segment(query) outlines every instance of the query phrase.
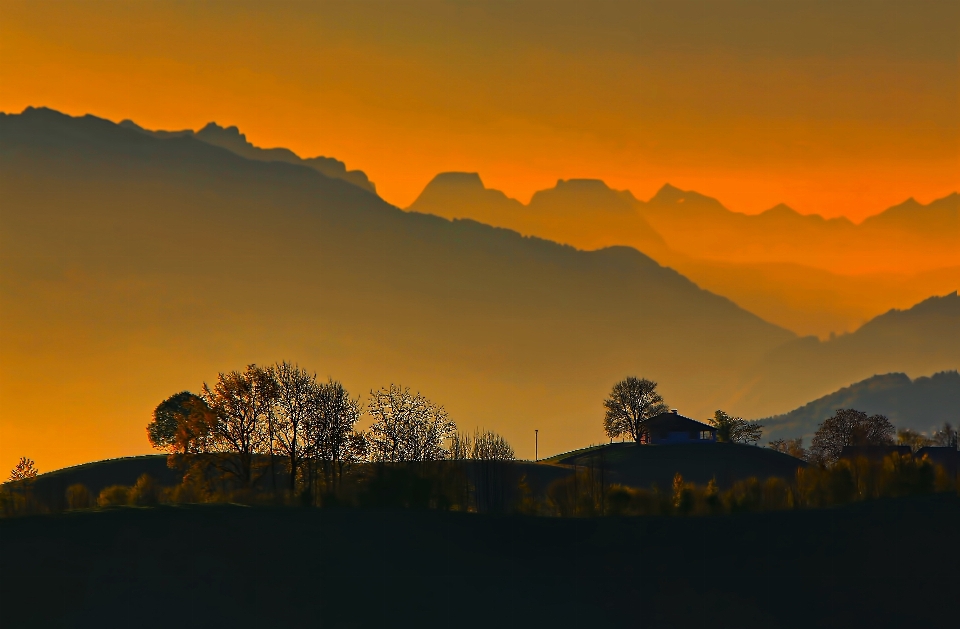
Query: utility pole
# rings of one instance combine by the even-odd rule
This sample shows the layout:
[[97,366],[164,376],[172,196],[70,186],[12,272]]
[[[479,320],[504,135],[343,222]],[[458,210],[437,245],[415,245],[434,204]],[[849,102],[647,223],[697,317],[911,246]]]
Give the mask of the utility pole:
[[535,462],[539,461],[538,460],[538,429],[535,429]]

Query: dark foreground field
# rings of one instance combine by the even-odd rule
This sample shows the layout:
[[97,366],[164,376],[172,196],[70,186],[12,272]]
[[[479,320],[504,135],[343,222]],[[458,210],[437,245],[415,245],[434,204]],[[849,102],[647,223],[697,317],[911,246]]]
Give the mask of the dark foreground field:
[[838,509],[710,517],[569,519],[485,516],[427,511],[328,510],[205,505],[180,507],[122,508],[0,520],[0,619],[3,627],[254,627],[312,626],[331,627],[516,627],[887,627],[891,626],[946,627],[955,619],[960,566],[960,499],[954,494],[861,503]]

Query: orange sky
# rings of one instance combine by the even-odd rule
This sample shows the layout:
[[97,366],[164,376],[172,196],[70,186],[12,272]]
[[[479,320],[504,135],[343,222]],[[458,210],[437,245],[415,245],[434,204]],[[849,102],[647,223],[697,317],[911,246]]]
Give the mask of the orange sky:
[[924,203],[960,188],[960,78],[956,32],[960,11],[955,0],[919,2],[796,2],[690,1],[613,3],[482,2],[14,2],[0,0],[0,110],[12,112],[43,104],[71,114],[91,113],[114,120],[129,118],[148,128],[198,128],[209,121],[238,125],[257,146],[286,146],[304,156],[329,155],[367,172],[387,201],[406,207],[437,171],[478,170],[486,183],[524,201],[559,178],[597,177],[646,199],[665,182],[718,197],[734,210],[756,213],[783,201],[802,212],[859,219],[912,196]]

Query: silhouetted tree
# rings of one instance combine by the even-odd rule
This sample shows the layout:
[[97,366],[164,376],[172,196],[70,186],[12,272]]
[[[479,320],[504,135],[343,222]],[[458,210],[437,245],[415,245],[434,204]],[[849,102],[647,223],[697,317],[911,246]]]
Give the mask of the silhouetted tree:
[[448,455],[450,460],[466,460],[471,458],[472,450],[472,438],[470,434],[457,432],[451,436],[451,441]]
[[211,449],[220,455],[215,460],[217,465],[222,471],[235,477],[242,487],[249,488],[254,480],[254,454],[270,452],[270,433],[271,415],[276,396],[276,383],[270,370],[251,365],[243,372],[220,373],[213,389],[204,383],[202,393],[203,399],[215,415],[216,423],[211,442]]
[[164,450],[173,454],[196,454],[207,450],[212,431],[215,427],[215,418],[211,410],[201,397],[189,392],[184,391],[171,396],[159,404],[154,411],[153,418],[147,426],[148,439],[154,448]]
[[882,415],[869,415],[854,409],[838,409],[834,415],[820,424],[815,434],[810,452],[810,459],[821,464],[830,464],[837,461],[844,446],[892,445],[895,430],[888,418]]
[[26,457],[21,457],[19,461],[11,471],[8,480],[11,482],[16,482],[29,481],[33,479],[39,474],[34,461]]
[[759,441],[762,435],[763,425],[755,422],[750,422],[739,417],[732,417],[721,410],[717,410],[712,418],[707,419],[711,424],[717,428],[717,438],[719,442],[742,443],[755,443]]
[[942,428],[935,433],[932,440],[935,445],[942,447],[958,447],[958,431],[952,427],[949,422],[945,422]]
[[364,441],[355,437],[354,429],[361,416],[360,399],[352,399],[347,391],[340,382],[331,379],[326,383],[317,384],[312,390],[309,415],[304,426],[308,455],[322,463],[326,482],[330,484],[334,472],[342,474],[343,466],[348,463],[366,447]]
[[472,441],[472,446],[470,449],[472,459],[479,460],[495,460],[502,461],[515,460],[515,453],[512,447],[503,437],[498,434],[488,430],[477,431]]
[[407,388],[395,385],[377,391],[372,391],[368,409],[374,421],[370,428],[368,440],[372,460],[385,462],[408,461],[433,461],[447,458],[447,452],[443,443],[456,432],[456,424],[449,419],[443,407],[433,403],[419,393],[415,395]]
[[289,488],[292,493],[295,489],[300,461],[309,454],[311,444],[307,431],[317,411],[318,390],[319,386],[314,375],[288,362],[281,362],[274,366],[272,373],[275,380],[276,392],[274,403],[274,437],[279,451],[289,460]]
[[797,438],[788,440],[780,439],[775,440],[769,443],[770,448],[796,458],[805,460],[807,457],[807,453],[802,444],[803,440],[801,436]]
[[926,446],[933,445],[933,441],[925,435],[908,428],[902,428],[898,430],[896,435],[898,444],[903,445],[910,446],[912,451],[915,452],[921,448]]
[[646,434],[644,423],[650,418],[668,410],[660,394],[656,392],[657,383],[646,379],[639,379],[635,377],[629,377],[614,385],[610,395],[603,403],[605,408],[604,426],[607,436],[613,438],[625,435],[640,443]]

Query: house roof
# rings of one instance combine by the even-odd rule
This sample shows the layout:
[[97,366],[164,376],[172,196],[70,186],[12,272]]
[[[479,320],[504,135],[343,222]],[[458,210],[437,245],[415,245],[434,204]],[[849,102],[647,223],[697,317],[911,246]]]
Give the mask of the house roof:
[[668,411],[647,419],[644,423],[648,430],[662,432],[677,432],[700,431],[706,430],[715,431],[715,427],[681,415],[672,411]]

